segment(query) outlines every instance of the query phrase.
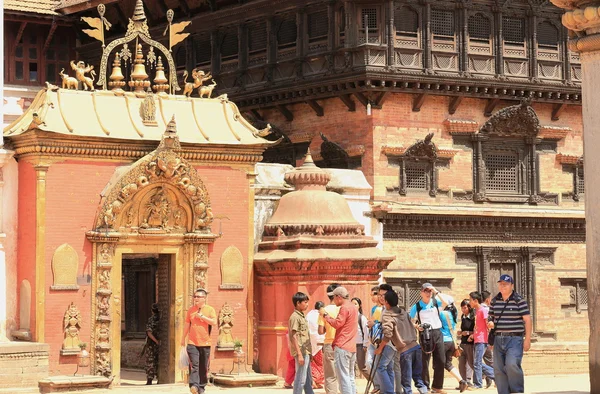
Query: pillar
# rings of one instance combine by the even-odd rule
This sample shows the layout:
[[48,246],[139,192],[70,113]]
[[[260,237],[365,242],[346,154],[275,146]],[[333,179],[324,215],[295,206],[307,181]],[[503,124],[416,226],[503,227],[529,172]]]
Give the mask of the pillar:
[[46,196],[46,177],[49,165],[35,165],[36,177],[36,253],[35,296],[35,316],[36,314],[34,333],[34,338],[36,342],[44,342],[45,334],[45,294],[46,290],[45,279],[45,266],[46,262],[45,245],[45,218]]
[[[12,305],[12,308],[8,305],[15,304],[9,298],[12,288],[14,300],[14,292],[16,281],[16,261],[10,261],[6,259],[6,246],[5,248],[7,220],[3,212],[11,212],[11,209],[4,209],[6,204],[10,208],[14,208],[15,201],[5,201],[4,196],[4,166],[12,157],[14,152],[6,150],[0,148],[0,342],[5,342],[9,340],[7,325],[8,320],[14,320],[14,316],[9,316],[10,312],[14,313],[16,306]],[[2,136],[0,133],[0,147],[3,145]]]
[[597,154],[596,147],[600,145],[600,113],[597,109],[597,104],[600,100],[600,34],[597,28],[600,17],[597,11],[600,1],[578,0],[550,0],[557,6],[567,10],[562,20],[571,33],[578,32],[578,34],[570,34],[569,50],[581,52],[583,121],[584,131],[584,171],[586,176],[585,189],[587,284],[588,285],[589,303],[588,315],[590,327],[589,350],[590,383],[591,393],[600,393],[600,338],[597,334],[600,329],[600,267],[598,263],[600,258],[600,210],[600,158]]

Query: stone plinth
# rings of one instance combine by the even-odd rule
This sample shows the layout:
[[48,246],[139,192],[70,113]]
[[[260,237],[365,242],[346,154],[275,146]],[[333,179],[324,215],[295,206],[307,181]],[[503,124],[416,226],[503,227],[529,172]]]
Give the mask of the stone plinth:
[[113,380],[102,376],[94,376],[90,375],[80,376],[69,376],[61,375],[47,378],[39,381],[39,388],[41,393],[64,392],[93,389],[105,389],[109,387]]
[[233,387],[247,387],[270,386],[275,385],[279,377],[275,375],[269,374],[247,373],[242,374],[214,374],[214,383],[218,385]]
[[7,342],[5,343],[0,343],[0,389],[16,388],[34,388],[38,386],[38,380],[46,378],[49,374],[49,345],[42,343]]

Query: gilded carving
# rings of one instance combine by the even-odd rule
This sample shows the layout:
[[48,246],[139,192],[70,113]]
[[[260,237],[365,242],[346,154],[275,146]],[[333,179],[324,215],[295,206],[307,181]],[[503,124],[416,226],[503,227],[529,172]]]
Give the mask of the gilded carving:
[[75,77],[71,77],[67,74],[64,73],[64,69],[63,67],[59,74],[61,76],[62,82],[62,88],[65,89],[70,89],[77,90],[78,86],[78,82],[76,78]]
[[233,316],[234,312],[232,307],[226,302],[221,309],[218,318],[219,329],[219,333],[217,343],[217,347],[222,348],[234,348],[234,339],[232,334],[233,320]]
[[96,349],[106,349],[106,350],[110,349],[110,332],[108,323],[102,323],[98,328],[96,338],[97,336]]
[[157,126],[158,124],[156,120],[156,105],[154,96],[149,89],[148,92],[142,103],[140,105],[140,115],[142,119],[143,124],[147,126]]
[[109,359],[110,354],[104,350],[104,352],[100,351],[101,352],[96,353],[96,374],[101,376],[110,377],[112,372],[111,368],[110,357]]
[[[87,65],[82,61],[78,61],[76,64],[73,60],[70,63],[71,68],[75,71],[77,81],[82,82],[84,90],[94,90],[93,84],[96,73],[95,73],[93,65]],[[85,76],[89,72],[92,78]],[[63,82],[64,85],[64,79]]]
[[62,345],[61,354],[74,354],[79,353],[80,349],[79,346],[81,342],[79,338],[79,334],[81,327],[81,314],[72,301],[70,305],[65,313],[63,321],[63,326],[65,338]]
[[207,266],[208,258],[206,247],[205,245],[198,245],[196,252],[194,264],[195,267],[198,267]]
[[108,243],[102,243],[100,246],[98,263],[103,264],[110,264],[111,262],[112,257],[113,253],[113,245]]
[[[205,74],[205,72],[201,70],[193,69],[192,72],[192,76],[193,82],[187,82],[188,74],[187,70],[185,70],[183,75],[185,84],[183,95],[190,97],[194,90],[202,87],[204,82],[212,78],[211,73]],[[213,79],[214,84],[213,89],[216,84]],[[198,91],[200,95],[201,90],[199,89]],[[212,89],[209,91],[212,92]]]
[[213,216],[207,192],[194,167],[192,166],[175,151],[180,147],[173,118],[167,127],[157,150],[138,161],[132,169],[121,177],[105,197],[97,225],[98,231],[118,230],[127,228],[130,232],[143,231],[159,231],[170,232],[175,230],[191,232],[196,231],[207,231],[213,220]]
[[213,90],[216,86],[216,82],[212,78],[212,83],[209,85],[205,86],[201,86],[198,91],[200,98],[210,98],[212,94]]
[[110,315],[110,307],[109,300],[110,296],[108,295],[100,295],[102,296],[98,297],[97,308],[98,311],[97,320],[102,321],[109,321],[111,320]]
[[52,258],[52,269],[54,280],[54,284],[50,287],[54,290],[71,290],[78,289],[77,280],[78,256],[74,248],[67,244],[63,244],[56,249]]
[[194,278],[195,278],[195,287],[196,289],[201,288],[206,288],[207,284],[207,270],[205,269],[198,269],[200,270],[196,270]]
[[106,269],[99,271],[98,280],[98,286],[97,293],[103,295],[109,295],[113,292],[111,291],[110,276],[110,270]]

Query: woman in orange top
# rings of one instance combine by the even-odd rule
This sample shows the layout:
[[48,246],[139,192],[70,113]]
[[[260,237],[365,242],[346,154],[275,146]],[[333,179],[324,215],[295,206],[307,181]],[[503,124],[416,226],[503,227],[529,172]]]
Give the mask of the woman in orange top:
[[194,293],[194,305],[187,311],[181,343],[181,347],[187,345],[187,351],[190,362],[189,385],[191,394],[200,394],[205,392],[205,388],[208,381],[208,373],[209,359],[211,348],[211,343],[210,336],[211,326],[217,324],[217,318],[214,308],[206,304],[207,291],[203,289],[197,289]]

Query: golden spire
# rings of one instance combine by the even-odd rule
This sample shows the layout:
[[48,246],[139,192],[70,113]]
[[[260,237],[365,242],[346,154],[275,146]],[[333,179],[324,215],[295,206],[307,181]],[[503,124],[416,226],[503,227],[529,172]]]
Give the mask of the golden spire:
[[158,149],[181,149],[179,138],[177,134],[177,131],[175,119],[175,115],[173,115],[167,126],[160,143]]
[[121,61],[119,53],[117,52],[114,59],[112,71],[110,78],[109,86],[111,87],[113,91],[118,92],[123,92],[122,88],[125,84],[124,80],[123,82],[124,77],[122,73],[121,66]]
[[156,75],[154,79],[154,90],[160,95],[164,95],[169,88],[169,85],[167,84],[168,80],[165,75],[161,56],[158,57],[156,72]]
[[138,43],[137,47],[135,59],[135,63],[131,77],[132,80],[127,84],[133,89],[137,96],[141,97],[145,96],[145,89],[150,86],[150,81],[147,80],[148,76],[146,72],[142,50],[142,45]]
[[146,20],[146,16],[144,11],[143,4],[142,0],[136,0],[135,10],[133,15],[132,20],[136,22],[140,22]]

